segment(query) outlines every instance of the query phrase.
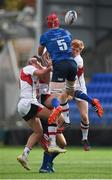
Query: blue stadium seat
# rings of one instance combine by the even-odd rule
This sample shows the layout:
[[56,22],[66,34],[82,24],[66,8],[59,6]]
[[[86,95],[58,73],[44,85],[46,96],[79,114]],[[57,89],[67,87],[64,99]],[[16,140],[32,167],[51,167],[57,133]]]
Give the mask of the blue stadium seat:
[[90,117],[92,120],[92,124],[96,125],[95,124],[95,123],[100,124],[100,126],[104,127],[108,127],[108,126],[112,125],[112,73],[96,73],[98,74],[94,74],[91,80],[88,84],[87,86],[88,94],[89,95],[92,97],[94,97],[98,98],[101,102],[104,109],[104,114],[102,118],[98,121],[98,117],[94,117],[96,116],[90,108]]
[[110,82],[111,84],[112,80],[112,73],[97,73],[93,75],[92,80],[92,81],[99,82],[104,82],[105,84],[105,81]]

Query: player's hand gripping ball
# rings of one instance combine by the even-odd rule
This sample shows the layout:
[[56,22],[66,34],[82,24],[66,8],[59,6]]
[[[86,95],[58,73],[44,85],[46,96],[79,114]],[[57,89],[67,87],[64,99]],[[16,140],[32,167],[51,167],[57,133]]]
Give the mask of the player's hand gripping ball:
[[71,10],[67,12],[65,16],[65,24],[70,25],[71,25],[77,21],[77,14],[75,10]]

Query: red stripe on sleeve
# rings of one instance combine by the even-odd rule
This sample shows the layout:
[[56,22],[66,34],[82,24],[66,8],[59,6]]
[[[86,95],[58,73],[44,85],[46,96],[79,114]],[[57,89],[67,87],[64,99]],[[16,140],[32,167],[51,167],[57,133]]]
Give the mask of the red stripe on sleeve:
[[32,86],[32,79],[30,74],[28,74],[28,75],[24,73],[23,68],[20,73],[20,79],[24,81],[25,81]]

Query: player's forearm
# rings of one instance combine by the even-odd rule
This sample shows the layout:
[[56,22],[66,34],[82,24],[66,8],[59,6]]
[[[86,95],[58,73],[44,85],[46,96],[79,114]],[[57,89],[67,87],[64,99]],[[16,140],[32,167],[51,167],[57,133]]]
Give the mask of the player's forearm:
[[42,56],[44,49],[44,47],[40,45],[38,48],[38,55],[41,56]]

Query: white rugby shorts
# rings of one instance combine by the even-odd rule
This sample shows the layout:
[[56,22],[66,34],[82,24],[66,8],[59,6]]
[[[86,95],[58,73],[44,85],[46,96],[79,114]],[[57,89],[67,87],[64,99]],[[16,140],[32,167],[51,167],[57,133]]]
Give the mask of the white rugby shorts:
[[21,98],[19,102],[18,103],[18,112],[21,117],[25,117],[23,116],[27,115],[31,108],[31,104],[37,105],[37,106],[41,108],[45,107],[36,100],[38,99],[29,99]]

